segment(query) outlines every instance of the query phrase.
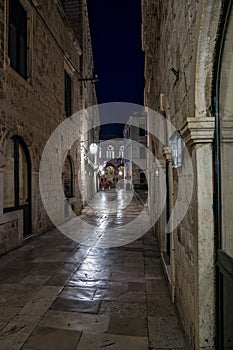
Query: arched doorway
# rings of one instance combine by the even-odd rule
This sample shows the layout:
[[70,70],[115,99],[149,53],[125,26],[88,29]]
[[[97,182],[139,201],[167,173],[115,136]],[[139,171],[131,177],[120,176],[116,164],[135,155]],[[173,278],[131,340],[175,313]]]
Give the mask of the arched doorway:
[[63,166],[62,175],[62,179],[64,191],[64,194],[66,198],[72,198],[73,196],[73,169],[71,157],[67,156],[64,162]]
[[[74,186],[73,169],[73,164],[70,156],[67,156],[65,159],[63,166],[62,173],[62,179],[64,194],[66,201],[65,199],[64,212],[64,216],[67,217],[69,216],[69,199],[73,198],[74,196],[73,190]],[[72,209],[73,211],[74,209],[74,205],[71,205]]]
[[9,140],[9,143],[7,149],[6,159],[4,171],[4,212],[8,212],[18,210],[23,210],[23,229],[24,237],[31,234],[31,165],[30,156],[26,145],[22,138],[15,136]]
[[216,75],[213,104],[216,116],[215,160],[215,194],[215,210],[217,241],[217,268],[218,296],[217,300],[218,322],[217,326],[218,332],[218,350],[228,350],[233,349],[233,246],[233,207],[232,203],[233,197],[233,103],[232,93],[233,89],[233,45],[232,41],[233,31],[233,2],[232,0],[225,3],[222,13],[222,20],[220,28],[220,37],[217,48]]

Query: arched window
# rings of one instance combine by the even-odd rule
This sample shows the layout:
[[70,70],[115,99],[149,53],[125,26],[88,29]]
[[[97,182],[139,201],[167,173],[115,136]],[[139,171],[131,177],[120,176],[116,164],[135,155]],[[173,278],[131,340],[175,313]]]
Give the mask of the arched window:
[[124,146],[122,146],[124,145],[120,146],[119,151],[119,158],[124,158]]
[[115,158],[115,156],[114,147],[111,145],[109,145],[107,149],[106,155],[107,159],[111,159]]
[[63,182],[64,194],[66,198],[72,198],[73,196],[73,172],[72,161],[70,157],[68,155],[64,161],[62,173]]
[[31,167],[30,156],[26,145],[24,141],[18,136],[14,136],[9,142],[7,149],[7,151],[4,172],[4,212],[7,212],[21,209],[23,210],[24,230],[24,234],[25,236],[31,233]]

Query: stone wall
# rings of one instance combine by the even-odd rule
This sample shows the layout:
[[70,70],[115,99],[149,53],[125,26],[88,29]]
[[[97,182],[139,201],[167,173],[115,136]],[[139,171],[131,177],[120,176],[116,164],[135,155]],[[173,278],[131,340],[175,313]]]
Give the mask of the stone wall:
[[[66,119],[64,100],[64,68],[72,78],[72,113],[77,112],[96,98],[94,85],[87,93],[83,102],[82,95],[83,83],[78,81],[84,70],[93,70],[93,61],[85,59],[87,54],[92,57],[91,41],[87,42],[89,47],[83,46],[87,43],[79,42],[76,31],[77,27],[83,27],[81,33],[88,32],[89,28],[87,13],[83,13],[83,5],[85,8],[86,0],[72,2],[81,5],[81,12],[74,28],[61,3],[54,0],[46,2],[41,0],[34,2],[22,0],[22,4],[27,11],[28,19],[28,79],[24,79],[15,71],[11,68],[8,56],[8,25],[3,16],[8,17],[8,1],[0,0],[0,113],[1,132],[0,137],[2,178],[4,182],[1,187],[7,186],[4,176],[4,157],[9,139],[15,135],[20,136],[24,141],[29,151],[32,165],[31,179],[32,209],[32,234],[40,234],[50,229],[52,225],[44,209],[39,192],[39,167],[44,147],[51,134],[62,121]],[[80,212],[82,205],[80,190],[78,186],[80,173],[80,146],[77,141],[70,151],[74,166],[74,196],[72,204],[76,213]],[[18,245],[12,235],[12,242],[4,241],[5,246],[1,247],[1,253],[5,252]],[[85,56],[80,59],[84,51]],[[1,204],[3,200],[1,196],[0,200]],[[54,205],[57,199],[54,198]],[[22,236],[19,241],[22,242]]]
[[[174,245],[171,254],[171,282],[173,289],[173,297],[179,311],[186,334],[189,340],[191,349],[214,349],[215,333],[215,294],[214,235],[213,212],[211,208],[213,201],[213,175],[211,167],[213,163],[212,147],[214,124],[211,114],[211,89],[213,56],[221,4],[214,1],[197,1],[193,0],[185,1],[164,1],[146,0],[142,2],[143,24],[142,44],[145,52],[145,105],[154,110],[161,113],[184,135],[184,129],[189,128],[189,137],[185,139],[193,165],[194,187],[192,199],[185,217],[171,235]],[[164,163],[164,145],[170,149],[171,144],[168,139],[167,144],[163,145],[152,136],[148,134],[148,142],[150,149]],[[164,214],[156,224],[163,252],[165,249]],[[172,171],[174,192],[172,196],[176,196],[179,184],[176,171]],[[157,193],[150,193],[150,208],[153,212],[153,202],[160,196],[159,189]],[[152,184],[155,178],[154,171],[151,167],[149,185],[150,191],[154,191]],[[189,118],[193,120],[195,116],[198,124],[197,128],[188,123]],[[208,294],[204,294],[204,285],[208,290]],[[156,130],[156,125],[151,125],[152,131]],[[205,133],[205,128],[210,131]],[[194,129],[198,132],[194,135]],[[188,199],[184,197],[184,203]]]
[[18,210],[1,216],[0,219],[0,255],[4,254],[6,251],[6,249],[9,250],[13,249],[22,244],[23,230],[23,215],[22,211]]

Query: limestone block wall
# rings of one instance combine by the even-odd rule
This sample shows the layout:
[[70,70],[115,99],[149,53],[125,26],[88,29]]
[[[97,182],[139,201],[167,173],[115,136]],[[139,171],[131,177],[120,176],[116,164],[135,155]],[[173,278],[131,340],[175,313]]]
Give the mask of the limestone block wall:
[[[178,130],[182,130],[189,117],[203,118],[208,122],[210,116],[211,98],[212,64],[221,4],[213,1],[174,1],[170,0],[166,1],[144,0],[142,4],[142,45],[145,52],[145,105],[154,110],[163,113],[165,118],[170,117],[172,123]],[[174,255],[175,301],[181,316],[185,331],[189,340],[191,349],[214,349],[215,325],[214,252],[214,240],[213,213],[211,207],[213,200],[213,174],[210,164],[213,164],[211,138],[204,133],[203,139],[195,142],[200,143],[194,147],[193,143],[189,143],[188,150],[193,162],[194,188],[192,199],[185,217],[174,232]],[[163,147],[156,139],[149,135],[148,144],[150,149],[160,160],[164,162]],[[162,215],[156,226],[161,243],[161,249],[164,250],[164,231],[164,218]],[[179,186],[177,173],[173,170],[174,198]],[[207,298],[203,292],[204,280],[209,282],[209,292]],[[167,97],[167,106],[161,106],[161,93]],[[202,162],[204,153],[208,149],[208,159],[204,167]],[[150,194],[151,209],[154,200]],[[171,71],[172,67],[176,72],[178,77]],[[209,236],[209,246],[205,243]],[[202,146],[204,142],[210,143],[206,146]],[[203,212],[199,211],[202,206]]]
[[23,214],[21,210],[9,213],[8,213],[0,217],[0,255],[4,254],[6,252],[6,248],[9,250],[13,249],[22,244],[23,230]]
[[[170,0],[166,2],[158,1],[159,2],[149,0],[144,8],[144,14],[145,18],[144,25],[144,31],[145,35],[144,44],[146,48],[146,54],[148,65],[146,68],[146,78],[147,78],[145,91],[151,90],[156,94],[146,94],[146,105],[150,106],[159,110],[159,99],[160,93],[164,93],[168,96],[174,96],[169,102],[172,117],[179,125],[183,124],[187,115],[194,115],[194,92],[193,78],[196,67],[196,55],[200,22],[200,17],[198,11],[200,6],[197,1],[180,1],[178,2]],[[175,68],[180,73],[180,78],[177,82],[175,75],[171,72],[171,68]]]
[[[60,1],[46,1],[39,0],[35,3],[25,0],[21,1],[28,14],[28,80],[23,79],[18,73],[11,68],[8,56],[8,1],[0,0],[0,121],[1,129],[0,138],[2,178],[4,182],[4,157],[8,141],[14,135],[20,136],[25,142],[30,154],[32,169],[31,175],[32,209],[32,234],[40,234],[51,228],[52,224],[47,216],[40,198],[39,187],[39,167],[42,154],[46,143],[52,133],[61,122],[66,119],[64,100],[64,69],[69,74],[72,80],[72,114],[83,108],[83,102],[81,98],[81,84],[78,80],[85,66],[94,63],[80,59],[82,52],[81,46],[69,20]],[[74,198],[72,202],[75,212],[81,212],[81,194],[78,186],[80,173],[80,146],[77,141],[70,151],[74,166]],[[4,244],[0,252],[7,252],[14,244],[16,238],[12,238],[12,242]],[[86,95],[86,99],[94,100],[95,90],[93,86],[90,92],[91,96]],[[54,209],[57,199],[55,194],[54,201]],[[85,16],[81,10],[80,17]],[[81,27],[83,23],[75,23]],[[91,49],[91,43],[89,43],[89,52]],[[3,181],[2,187],[7,186]],[[0,201],[2,206],[3,197]],[[0,222],[0,226],[4,224]]]

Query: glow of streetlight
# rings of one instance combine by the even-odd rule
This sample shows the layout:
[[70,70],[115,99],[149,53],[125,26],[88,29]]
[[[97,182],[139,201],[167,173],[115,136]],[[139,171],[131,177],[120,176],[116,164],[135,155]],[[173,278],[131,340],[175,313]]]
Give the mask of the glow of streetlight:
[[89,147],[90,153],[92,154],[96,154],[98,150],[98,145],[96,143],[92,143]]

